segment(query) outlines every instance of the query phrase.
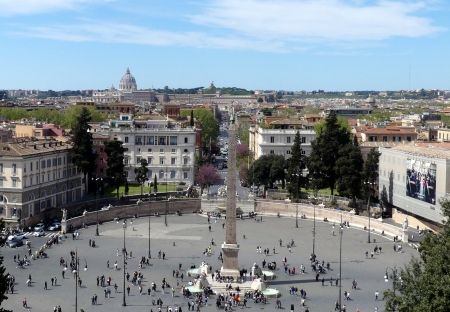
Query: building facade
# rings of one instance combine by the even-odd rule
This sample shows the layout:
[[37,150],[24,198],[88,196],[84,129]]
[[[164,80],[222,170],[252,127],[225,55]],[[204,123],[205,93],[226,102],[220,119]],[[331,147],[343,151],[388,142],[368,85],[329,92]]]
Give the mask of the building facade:
[[111,121],[108,133],[110,140],[121,140],[126,151],[124,155],[125,169],[125,173],[129,182],[136,182],[134,169],[140,167],[141,159],[147,159],[149,172],[148,171],[149,182],[153,181],[155,174],[159,182],[167,182],[173,184],[181,182],[192,185],[194,177],[197,129],[189,127],[185,128],[171,124],[168,120],[133,120],[133,115],[121,114],[119,119]]
[[316,138],[316,134],[314,130],[296,129],[265,129],[258,127],[251,127],[249,130],[249,148],[254,156],[254,159],[257,159],[263,155],[268,155],[272,154],[279,155],[283,155],[285,159],[290,158],[291,151],[297,131],[300,133],[301,145],[305,156],[309,156],[311,152],[311,141]]
[[450,144],[428,143],[415,143],[413,144],[400,144],[392,148],[380,147],[381,156],[379,162],[379,196],[384,202],[393,207],[398,208],[422,219],[436,223],[442,223],[442,214],[439,199],[447,194],[450,190]]
[[58,209],[62,206],[75,202],[84,197],[84,184],[82,175],[72,163],[71,146],[61,142],[49,141],[30,142],[22,139],[18,142],[10,143],[0,143],[0,217],[9,218],[15,215],[21,219],[25,219],[37,215],[48,209]]

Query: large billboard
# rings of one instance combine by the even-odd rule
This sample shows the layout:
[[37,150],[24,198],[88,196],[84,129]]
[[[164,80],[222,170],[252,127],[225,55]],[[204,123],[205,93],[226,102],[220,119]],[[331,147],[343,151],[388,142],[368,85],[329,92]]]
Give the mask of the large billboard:
[[407,161],[407,170],[406,191],[406,195],[413,198],[435,205],[436,203],[436,164],[429,163],[417,160],[409,159]]

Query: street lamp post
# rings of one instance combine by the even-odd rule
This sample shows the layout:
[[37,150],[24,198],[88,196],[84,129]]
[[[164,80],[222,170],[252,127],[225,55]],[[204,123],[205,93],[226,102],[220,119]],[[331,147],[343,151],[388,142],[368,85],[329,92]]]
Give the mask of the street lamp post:
[[[76,296],[75,305],[75,312],[77,312],[77,294],[79,275],[79,260],[80,260],[77,253],[77,249],[76,248],[75,263],[75,268],[73,273],[75,273],[75,278],[76,286],[75,284],[76,293],[75,291]],[[81,259],[85,261],[85,266],[84,270],[87,271],[87,263],[86,259]]]
[[167,164],[166,166],[165,178],[166,182],[166,195],[165,212],[165,225],[168,226],[167,220],[168,206],[168,196],[167,191],[168,193],[167,188]]
[[316,235],[315,230],[315,211],[316,201],[317,199],[315,195],[313,204],[314,208],[314,218],[312,234],[313,234],[313,250],[312,255],[314,261],[315,259],[315,233]]
[[126,269],[126,252],[125,239],[125,235],[127,227],[127,221],[128,220],[124,219],[123,224],[123,228],[124,234],[123,239],[124,237],[123,243],[124,241],[123,257],[124,261],[123,259],[123,301],[122,306],[126,306],[126,300],[125,293],[126,289],[125,289]]
[[340,251],[339,270],[339,305],[340,311],[342,310],[341,305],[342,307],[341,294],[342,276],[342,265],[341,267],[342,261],[342,240],[343,232],[342,219],[342,215],[341,217],[341,222],[339,231],[340,237]]
[[93,181],[95,181],[95,189],[94,196],[96,211],[96,220],[97,218],[96,225],[96,236],[99,236],[99,230],[98,225],[99,227],[98,209],[98,205],[96,197],[98,189],[98,180],[102,180],[99,178],[98,177],[96,173],[95,177],[92,178]]
[[371,243],[370,236],[370,230],[371,232],[370,225],[371,216],[370,205],[370,199],[371,195],[370,190],[372,184],[373,186],[373,183],[369,182],[365,182],[366,185],[368,185],[368,194],[367,209],[369,217],[368,220],[368,243]]
[[[148,223],[149,221],[149,241],[148,254],[148,258],[151,259],[151,193],[149,193],[150,197],[149,210],[150,208],[149,214],[149,218]],[[154,193],[155,199],[156,202],[156,192]]]
[[294,175],[297,177],[296,192],[296,223],[295,227],[298,228],[298,208],[299,192],[299,179],[300,175],[298,171],[297,173],[293,174]]
[[392,307],[392,311],[395,312],[395,296],[396,298],[395,289],[397,281],[397,279],[400,279],[400,277],[397,277],[397,269],[395,265],[394,268],[388,267],[386,268],[386,272],[384,278],[385,278],[385,282],[389,282],[389,278],[388,271],[391,270],[392,272],[393,291],[394,297],[394,306]]

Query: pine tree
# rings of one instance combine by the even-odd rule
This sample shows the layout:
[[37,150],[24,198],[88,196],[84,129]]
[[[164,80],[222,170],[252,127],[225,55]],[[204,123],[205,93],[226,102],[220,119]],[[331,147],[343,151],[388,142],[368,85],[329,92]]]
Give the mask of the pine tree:
[[105,146],[105,153],[107,154],[108,158],[106,173],[107,176],[106,179],[109,184],[110,185],[115,187],[117,191],[117,198],[119,198],[119,189],[122,184],[126,181],[124,170],[125,167],[124,162],[124,155],[125,149],[122,141],[113,140],[113,141],[104,142]]
[[329,187],[333,196],[338,176],[335,170],[337,161],[339,158],[339,152],[342,147],[350,143],[350,134],[347,128],[342,128],[338,121],[336,113],[333,110],[326,119],[324,128],[317,134],[316,139],[311,142],[312,150],[307,163],[312,185],[314,189],[319,189]]
[[335,170],[337,174],[337,189],[340,195],[353,199],[353,206],[356,206],[356,198],[360,195],[362,183],[362,178],[364,162],[362,157],[361,150],[355,135],[353,142],[346,145],[339,152],[339,158],[337,161]]
[[143,158],[141,160],[141,165],[139,168],[135,168],[134,170],[135,176],[136,181],[141,185],[141,198],[142,200],[143,187],[144,183],[149,180],[148,175],[148,173],[149,169],[147,168],[148,164],[147,160]]
[[154,193],[156,194],[158,190],[157,177],[157,176],[155,173],[154,180]]
[[72,160],[73,164],[79,168],[83,172],[85,184],[85,196],[87,193],[87,177],[88,173],[94,172],[96,167],[95,160],[97,156],[93,149],[93,143],[92,134],[89,130],[92,128],[87,123],[91,121],[91,116],[89,111],[86,107],[82,107],[80,114],[76,117],[76,123],[72,127],[72,139],[73,143],[72,150]]
[[289,183],[288,188],[289,192],[298,199],[300,192],[300,186],[303,178],[302,176],[302,172],[306,167],[306,162],[305,164],[306,159],[303,154],[303,150],[301,146],[301,138],[298,130],[295,136],[293,145],[291,149],[291,156],[288,160],[288,170],[286,178],[287,182]]
[[191,110],[190,119],[190,127],[193,127],[194,125],[194,112],[195,111]]

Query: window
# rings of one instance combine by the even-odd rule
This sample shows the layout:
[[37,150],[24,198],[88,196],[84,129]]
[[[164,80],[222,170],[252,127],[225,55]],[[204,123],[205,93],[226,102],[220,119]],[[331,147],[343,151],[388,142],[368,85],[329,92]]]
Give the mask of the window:
[[36,161],[36,170],[39,170],[39,161]]
[[166,145],[165,142],[165,137],[159,137],[159,143],[157,144],[162,145]]
[[306,137],[302,137],[301,139],[301,143],[306,143]]
[[[26,173],[26,163],[24,163],[23,172]],[[2,171],[1,169],[0,172]]]
[[128,143],[129,139],[130,138],[126,137],[124,139],[125,141],[123,142]]
[[286,143],[291,143],[291,137],[287,137],[286,139]]
[[305,155],[306,153],[305,149],[304,151],[303,149],[301,152],[302,155]]
[[188,138],[186,137],[185,136],[184,141],[185,144],[188,143]]
[[410,141],[412,140],[410,136],[406,136],[408,137],[406,138],[408,142],[412,142]]
[[177,137],[175,136],[170,136],[170,145],[177,145]]
[[37,174],[36,179],[36,184],[37,184],[41,183],[39,181],[39,177]]
[[147,162],[149,165],[152,164],[152,157],[147,157]]
[[159,162],[160,165],[164,165],[164,160],[165,158],[164,157],[160,157]]
[[12,187],[15,188],[17,187],[17,179],[16,178],[12,178]]
[[176,158],[171,158],[171,164],[174,165],[176,164]]
[[12,167],[12,173],[15,174],[17,173],[17,168],[16,164],[13,164]]
[[56,172],[53,172],[53,180],[57,179],[56,178]]
[[150,147],[148,150],[149,153],[152,153],[152,149]]
[[137,148],[137,153],[140,153],[141,151],[141,149],[139,148]]
[[53,160],[52,158],[52,163],[55,168],[57,165],[57,160],[55,157]]
[[100,158],[99,162],[100,160],[100,164],[103,164],[103,158]]
[[160,153],[164,153],[164,149],[160,149]]
[[147,140],[147,145],[154,145],[154,137],[152,136],[150,137],[148,137]]
[[270,138],[270,143],[274,143],[274,138],[272,135]]
[[188,179],[188,173],[186,172],[184,172],[183,177],[184,179]]
[[66,164],[66,157],[63,157],[63,164]]
[[[33,162],[30,162],[30,171],[33,171]],[[1,168],[2,169],[2,168]],[[2,170],[1,171],[2,171]]]
[[58,160],[58,166],[61,166],[61,157],[59,157]]
[[382,142],[387,142],[388,140],[387,136],[383,136],[382,140],[384,141]]
[[128,171],[124,171],[125,177],[128,177]]
[[274,154],[274,150],[270,150],[270,154],[273,155]]
[[136,145],[142,145],[142,137],[138,136],[140,137],[136,137]]
[[3,178],[0,178],[0,187],[3,187]]
[[129,159],[128,161],[128,157],[124,157],[124,164],[127,165],[128,165]]
[[99,149],[100,154],[102,154],[104,151],[104,149],[102,148]]
[[291,151],[289,150],[285,152],[287,153],[285,154],[291,154]]
[[23,180],[23,188],[27,187],[27,185],[26,181],[27,181],[25,177]]
[[51,159],[48,159],[47,162],[47,168],[50,168],[51,166]]
[[46,182],[45,181],[45,176],[46,175],[42,174],[41,179],[42,179],[42,183]]
[[439,133],[439,139],[441,139],[441,133]]
[[173,149],[172,148],[171,153],[176,153],[176,151],[177,150]]
[[33,177],[30,177],[30,186],[34,185],[33,184]]
[[189,159],[188,158],[184,158],[184,160],[183,160],[185,165],[187,165],[189,163]]
[[71,163],[72,161],[72,156],[70,155],[68,155],[67,158],[68,163]]
[[141,160],[141,157],[137,157],[136,160],[136,164],[140,164]]
[[47,161],[43,160],[41,162],[41,169],[45,169],[46,167],[46,162]]
[[50,179],[50,173],[48,173],[47,176],[47,180],[49,183]]
[[65,168],[63,171],[63,178],[66,178],[67,177],[67,173]]

